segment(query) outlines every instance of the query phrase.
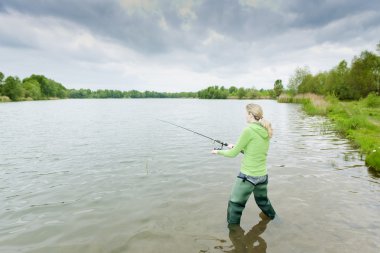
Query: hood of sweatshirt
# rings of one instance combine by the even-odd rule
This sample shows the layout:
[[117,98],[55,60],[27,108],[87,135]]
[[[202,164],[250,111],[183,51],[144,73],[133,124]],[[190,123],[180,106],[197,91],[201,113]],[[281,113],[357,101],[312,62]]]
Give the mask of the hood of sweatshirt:
[[270,138],[269,137],[269,135],[267,129],[264,127],[259,123],[251,123],[250,122],[249,127],[252,129],[261,137],[264,139]]

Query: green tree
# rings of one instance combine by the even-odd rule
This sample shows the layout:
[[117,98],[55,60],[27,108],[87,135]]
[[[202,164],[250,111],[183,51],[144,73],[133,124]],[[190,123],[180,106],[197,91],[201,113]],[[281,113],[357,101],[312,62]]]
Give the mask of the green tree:
[[311,74],[309,69],[306,65],[305,67],[300,67],[296,68],[295,73],[290,77],[288,85],[288,89],[292,96],[298,93],[298,88],[304,80],[305,78],[310,76]]
[[320,88],[319,85],[320,85],[318,80],[317,80],[316,76],[310,75],[312,74],[307,74],[303,79],[301,83],[298,87],[298,92],[301,93],[319,93]]
[[348,78],[350,73],[350,69],[348,66],[347,61],[343,60],[335,67],[327,73],[326,81],[325,86],[325,92],[326,96],[328,94],[333,95],[340,99],[347,99],[351,97],[352,97],[352,91],[348,85]]
[[240,87],[237,92],[238,98],[240,99],[246,96],[246,90],[242,87]]
[[92,93],[90,89],[82,89],[78,90],[72,89],[68,91],[68,97],[71,98],[90,98],[92,97]]
[[23,80],[25,82],[31,80],[35,80],[39,83],[43,97],[47,98],[52,97],[56,97],[63,98],[67,97],[67,91],[65,87],[61,84],[56,82],[53,80],[49,79],[42,75],[31,75],[30,77]]
[[29,97],[33,99],[33,100],[37,100],[42,98],[42,94],[41,89],[39,83],[35,80],[27,80],[25,83],[24,81],[22,85],[25,91],[25,97],[27,98]]
[[143,97],[141,92],[140,92],[136,90],[131,90],[129,93],[131,98],[141,98]]
[[376,66],[373,72],[374,72],[375,76],[376,82],[377,95],[380,95],[380,41],[377,45],[377,50],[379,54],[377,57],[377,61]]
[[51,91],[49,86],[47,83],[47,79],[45,76],[41,75],[34,75],[34,74],[29,77],[30,78],[25,78],[23,81],[23,82],[32,81],[34,80],[38,82],[39,83],[42,94],[42,97],[47,98],[45,97],[50,97]]
[[283,92],[284,88],[282,82],[283,81],[279,79],[275,81],[274,85],[274,89],[273,90],[274,92],[274,96],[277,97]]
[[198,97],[204,99],[225,99],[227,98],[229,94],[228,90],[223,87],[215,86],[209,86],[208,88],[198,91]]
[[271,98],[276,98],[276,96],[273,89],[269,89],[268,91],[267,89],[268,96]]
[[5,79],[5,83],[3,87],[3,91],[5,96],[8,96],[11,100],[15,101],[19,101],[23,99],[24,98],[24,94],[25,92],[21,84],[21,82],[19,78],[18,77],[14,77],[10,76]]
[[0,73],[0,97],[3,93],[2,91],[3,89],[3,83],[4,75],[1,71]]
[[380,61],[379,57],[373,53],[368,51],[363,51],[359,57],[354,57],[352,64],[349,79],[349,85],[352,92],[352,97],[349,99],[357,99],[366,97],[369,93],[377,91],[377,84],[378,76],[380,72]]
[[247,89],[246,88],[246,92],[245,96],[248,98],[254,99],[259,97],[259,95],[260,95],[258,90],[254,87],[251,88]]
[[326,89],[328,73],[324,72],[321,72],[314,76],[313,81],[314,79],[313,91],[311,91],[321,95],[326,95]]
[[236,94],[238,90],[237,87],[233,86],[231,86],[228,90],[230,95],[232,95]]

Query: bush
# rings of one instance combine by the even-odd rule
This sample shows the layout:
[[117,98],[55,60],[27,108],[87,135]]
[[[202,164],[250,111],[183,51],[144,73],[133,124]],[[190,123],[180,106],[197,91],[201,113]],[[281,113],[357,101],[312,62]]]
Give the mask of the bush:
[[280,95],[277,100],[280,103],[292,103],[293,101],[293,97],[283,93],[283,94]]
[[378,171],[380,171],[380,150],[373,150],[375,151],[366,156],[366,160],[365,161],[367,166],[368,166],[377,170]]
[[11,102],[11,99],[9,97],[5,96],[0,96],[0,102]]
[[372,108],[380,107],[380,97],[378,96],[374,93],[370,93],[364,100],[366,106]]
[[331,95],[328,95],[325,97],[327,101],[331,104],[335,105],[339,103],[339,99],[333,94],[329,94]]

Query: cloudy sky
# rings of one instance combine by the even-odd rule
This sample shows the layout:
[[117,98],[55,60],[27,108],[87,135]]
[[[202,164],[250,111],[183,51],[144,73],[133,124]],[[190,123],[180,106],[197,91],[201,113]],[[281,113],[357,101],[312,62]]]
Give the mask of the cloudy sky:
[[210,85],[239,86],[271,89],[275,80],[281,78],[286,85],[296,67],[308,65],[313,73],[331,68],[343,59],[349,61],[363,50],[374,51],[380,39],[380,1],[374,0],[189,0],[0,0],[0,71],[7,75],[16,75],[23,79],[32,74],[42,74],[61,83],[68,88],[173,91],[196,91]]

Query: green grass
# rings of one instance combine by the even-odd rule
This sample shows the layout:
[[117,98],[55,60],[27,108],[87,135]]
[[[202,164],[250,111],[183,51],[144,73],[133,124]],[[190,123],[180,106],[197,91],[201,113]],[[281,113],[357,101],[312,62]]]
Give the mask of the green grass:
[[371,96],[359,101],[347,102],[341,102],[337,103],[332,106],[328,115],[336,124],[337,130],[349,138],[357,145],[361,152],[366,155],[366,165],[380,172],[380,97],[375,97]]
[[313,97],[306,101],[297,101],[293,98],[286,98],[286,100],[303,104],[303,108],[308,115],[321,115],[326,116],[332,120],[336,131],[343,136],[353,141],[354,146],[358,148],[360,152],[366,155],[365,161],[367,166],[380,172],[380,97],[374,94],[370,94],[367,98],[357,101],[343,102],[333,97],[324,98],[328,105],[319,101],[321,98],[314,99]]
[[308,115],[318,115],[325,116],[327,112],[326,108],[324,107],[320,107],[316,106],[309,100],[302,102],[303,108]]

